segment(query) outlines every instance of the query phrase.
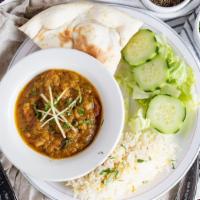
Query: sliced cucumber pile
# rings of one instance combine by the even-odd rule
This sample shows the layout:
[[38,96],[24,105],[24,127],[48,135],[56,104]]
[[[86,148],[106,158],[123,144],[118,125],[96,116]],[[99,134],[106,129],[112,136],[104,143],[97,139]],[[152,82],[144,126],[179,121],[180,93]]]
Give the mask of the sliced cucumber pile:
[[151,122],[151,126],[157,130],[162,133],[168,134],[169,133],[174,133],[178,132],[180,128],[181,128],[186,116],[186,109],[182,102],[178,99],[177,98],[165,95],[158,95],[151,100],[147,111],[146,116]]
[[142,64],[146,62],[156,56],[158,51],[157,43],[156,41],[155,34],[151,31],[147,29],[143,29],[133,36],[125,47],[122,52],[124,58],[130,65],[135,66]]
[[145,91],[153,91],[158,88],[163,84],[166,82],[168,73],[167,63],[166,62],[162,57],[158,55],[153,59],[152,60],[133,69],[134,77],[135,80],[139,86],[139,87]]

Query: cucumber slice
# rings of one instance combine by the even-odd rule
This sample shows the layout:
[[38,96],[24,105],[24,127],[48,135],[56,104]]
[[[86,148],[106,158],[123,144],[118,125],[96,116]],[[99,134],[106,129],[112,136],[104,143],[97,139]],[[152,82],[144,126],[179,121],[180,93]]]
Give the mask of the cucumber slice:
[[141,30],[133,36],[125,47],[122,52],[124,59],[131,65],[136,66],[144,63],[156,56],[158,52],[158,48],[155,36],[155,34],[151,31],[147,29],[143,29]]
[[159,131],[159,132],[167,134],[174,133],[178,132],[182,126],[186,116],[186,109],[182,102],[178,99],[170,96],[164,95],[159,95],[155,97],[150,101],[146,116],[149,120],[150,118],[151,126]]
[[140,87],[142,89],[145,91],[153,91],[158,88],[164,83],[166,82],[168,74],[167,62],[160,56],[158,55],[152,60],[148,62],[133,69],[134,75],[135,80]]

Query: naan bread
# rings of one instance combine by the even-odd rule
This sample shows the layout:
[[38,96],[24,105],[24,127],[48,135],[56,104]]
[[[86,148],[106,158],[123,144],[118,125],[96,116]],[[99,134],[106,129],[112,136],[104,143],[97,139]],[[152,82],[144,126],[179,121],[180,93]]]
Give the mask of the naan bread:
[[103,63],[110,72],[114,74],[121,57],[121,51],[131,37],[133,35],[137,32],[143,23],[120,11],[107,6],[104,6],[87,2],[78,2],[76,3],[72,3],[64,4],[52,7],[38,14],[21,27],[19,29],[29,36],[40,48],[51,48],[55,47],[74,48],[85,52],[93,56]]

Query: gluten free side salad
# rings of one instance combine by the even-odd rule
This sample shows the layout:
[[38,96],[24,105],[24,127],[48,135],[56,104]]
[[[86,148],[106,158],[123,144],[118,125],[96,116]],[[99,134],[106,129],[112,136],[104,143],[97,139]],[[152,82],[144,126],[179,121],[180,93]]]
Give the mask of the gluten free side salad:
[[126,103],[126,109],[128,109],[130,97],[136,101],[139,107],[143,109],[144,117],[150,120],[150,126],[158,131],[158,132],[166,134],[172,134],[180,131],[187,115],[188,110],[195,106],[195,94],[194,90],[195,78],[191,67],[188,66],[173,50],[167,43],[164,38],[157,35],[150,30],[146,29],[142,29],[134,36],[131,39],[122,52],[123,58],[121,65],[117,74],[117,79],[123,90]]

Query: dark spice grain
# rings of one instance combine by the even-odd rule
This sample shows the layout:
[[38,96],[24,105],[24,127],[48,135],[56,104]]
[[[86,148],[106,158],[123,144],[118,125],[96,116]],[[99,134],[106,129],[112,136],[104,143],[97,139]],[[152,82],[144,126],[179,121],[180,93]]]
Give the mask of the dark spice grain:
[[153,3],[159,6],[166,7],[170,7],[175,6],[179,4],[185,0],[151,0]]

